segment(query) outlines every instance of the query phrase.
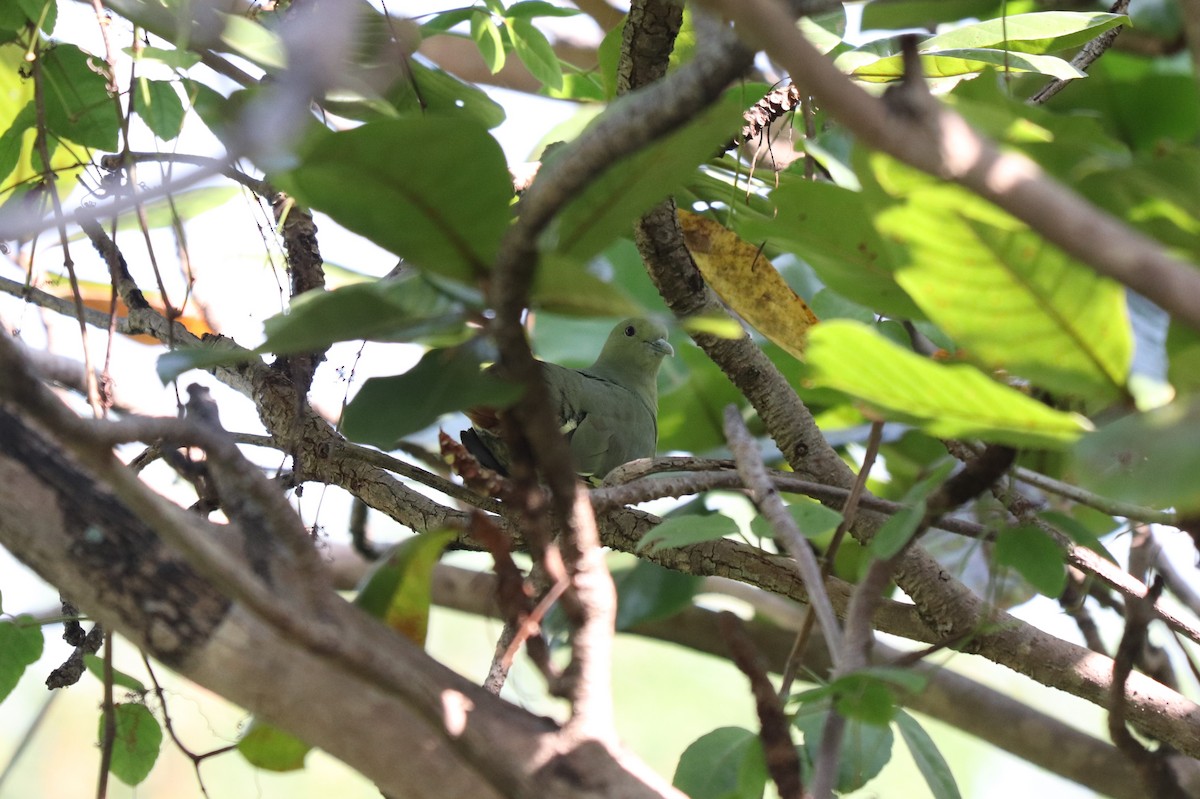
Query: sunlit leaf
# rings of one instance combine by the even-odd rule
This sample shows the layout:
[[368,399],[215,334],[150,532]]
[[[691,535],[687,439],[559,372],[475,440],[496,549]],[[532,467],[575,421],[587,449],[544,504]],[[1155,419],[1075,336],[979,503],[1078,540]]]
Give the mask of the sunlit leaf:
[[237,750],[252,766],[273,772],[288,772],[302,769],[311,747],[292,735],[255,717],[249,724],[237,742]]
[[506,56],[503,39],[499,30],[489,14],[481,11],[470,16],[471,34],[488,69],[494,74],[499,72],[504,66]]
[[945,366],[914,354],[889,341],[861,323],[844,320],[832,320],[815,326],[809,335],[808,359],[813,385],[840,390],[879,410],[886,418],[917,423],[934,436],[950,438],[976,438],[1018,446],[1061,447],[1075,440],[1091,426],[1084,417],[1051,409],[1036,400],[995,381],[967,364]]
[[22,616],[12,621],[0,621],[0,701],[7,697],[15,687],[27,668],[40,658],[43,650],[43,634],[40,626],[29,616]]
[[[1075,261],[1010,216],[959,188],[917,178],[912,183],[895,185],[904,202],[882,208],[875,216],[880,231],[907,247],[907,262],[899,264],[895,277],[928,316],[968,351],[969,356],[987,366],[1017,373],[1050,390],[1107,403],[1123,394],[1132,358],[1132,340],[1123,287]],[[910,180],[894,171],[885,180]]]
[[[115,716],[115,735],[109,767],[110,772],[127,785],[135,786],[141,783],[150,773],[160,752],[163,735],[159,722],[145,705],[133,703],[117,703],[113,708]],[[99,740],[103,741],[105,733],[105,720],[102,714],[99,723]]]
[[550,43],[543,33],[524,16],[507,20],[513,43],[515,53],[533,76],[552,91],[562,89],[563,81],[562,67]]
[[240,14],[224,14],[225,27],[221,35],[222,42],[233,52],[245,58],[260,67],[272,70],[284,70],[287,66],[287,54],[283,41],[277,33],[268,29],[258,22]]
[[[978,73],[985,69],[993,67],[1016,73],[1037,73],[1064,80],[1084,78],[1086,74],[1063,59],[1053,56],[1037,55],[993,49],[968,49],[946,50],[931,54],[923,53],[920,57],[923,73],[930,78],[953,77]],[[893,81],[903,77],[905,68],[902,55],[894,55],[870,62],[850,71],[851,76],[866,81]]]
[[136,100],[133,105],[139,116],[160,140],[169,141],[178,136],[182,128],[184,113],[183,105],[172,83],[168,82],[139,78],[137,86]]
[[763,255],[761,247],[742,240],[732,231],[711,219],[680,209],[679,217],[687,247],[706,281],[734,311],[769,339],[797,358],[803,360],[806,332],[818,320],[807,305],[786,282],[768,259]]
[[[112,309],[118,318],[127,318],[130,311],[118,294],[114,309],[112,284],[76,279],[80,297],[84,307],[107,314]],[[174,320],[181,323],[192,333],[197,336],[215,333],[203,308],[194,302],[190,302]],[[50,295],[74,301],[74,291],[66,278],[58,278],[41,286]],[[161,314],[167,311],[160,292],[147,290],[142,292],[142,296],[150,307]],[[156,345],[162,344],[157,338],[147,333],[130,337],[143,344]]]
[[[145,684],[136,678],[118,669],[112,668],[113,685],[144,694],[147,690]],[[104,680],[104,662],[102,658],[93,654],[84,654],[84,665],[93,676],[102,681]]]
[[921,42],[920,47],[921,52],[941,51],[968,48],[1000,48],[1016,52],[1036,54],[1065,50],[1085,44],[1107,30],[1130,21],[1126,15],[1094,12],[1046,11],[1026,14],[1007,14],[1002,18],[986,20],[957,27]]
[[419,646],[424,646],[427,632],[431,599],[433,569],[446,547],[459,534],[454,530],[441,530],[412,536],[403,540],[389,551],[371,570],[360,585],[355,604]]
[[1014,14],[1021,6],[1032,7],[1032,2],[1012,0],[1006,3],[1002,0],[875,0],[866,4],[863,9],[862,26],[864,30],[877,29],[898,29],[918,27],[932,27],[941,22],[958,21],[968,17],[988,18],[1004,10]]
[[896,281],[891,252],[871,223],[870,212],[861,194],[825,182],[788,179],[770,195],[778,211],[770,216],[736,213],[732,216],[734,227],[744,239],[769,245],[795,254],[809,263],[828,286],[843,296],[878,312],[910,319],[923,318],[923,314]]
[[522,0],[508,7],[505,12],[506,16],[513,18],[558,17],[567,17],[579,15],[581,10],[573,8],[558,6],[543,0]]
[[[160,197],[141,204],[140,208],[148,229],[169,228],[180,222],[190,221],[205,213],[222,207],[243,193],[237,186],[215,185],[186,189],[166,197]],[[139,227],[139,208],[130,208],[116,216],[116,226],[119,231]],[[68,241],[84,240],[87,235],[80,230],[69,235]],[[112,216],[105,220],[106,227],[112,224]]]

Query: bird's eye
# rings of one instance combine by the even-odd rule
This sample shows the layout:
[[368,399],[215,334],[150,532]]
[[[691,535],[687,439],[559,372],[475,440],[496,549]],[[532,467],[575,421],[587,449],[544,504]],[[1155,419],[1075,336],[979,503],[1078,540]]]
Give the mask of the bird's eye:
[[630,325],[625,328],[624,333],[627,337],[631,337],[635,335],[636,331],[635,327],[632,325]]

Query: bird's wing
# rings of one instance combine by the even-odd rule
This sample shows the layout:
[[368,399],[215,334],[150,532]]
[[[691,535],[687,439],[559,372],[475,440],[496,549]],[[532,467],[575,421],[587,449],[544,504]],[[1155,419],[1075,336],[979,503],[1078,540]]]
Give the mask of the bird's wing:
[[656,446],[656,419],[652,408],[637,394],[612,382],[583,373],[574,372],[575,377],[563,382],[570,387],[561,397],[559,419],[563,432],[567,435],[574,460],[579,471],[584,474],[602,477],[617,466],[636,458],[653,456]]

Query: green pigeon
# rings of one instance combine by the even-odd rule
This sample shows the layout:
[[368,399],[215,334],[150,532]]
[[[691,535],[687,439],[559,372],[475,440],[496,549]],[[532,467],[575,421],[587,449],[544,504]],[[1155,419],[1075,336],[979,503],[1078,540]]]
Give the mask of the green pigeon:
[[[578,473],[588,478],[599,480],[615,467],[635,459],[654,456],[657,445],[657,376],[664,357],[674,354],[663,325],[644,318],[627,318],[614,327],[595,362],[585,369],[572,369],[551,363],[539,362],[559,427],[567,438]],[[463,444],[483,465],[505,475],[510,461],[508,448],[500,437],[500,427],[496,410],[491,408],[472,408],[466,412],[473,426],[462,433]]]

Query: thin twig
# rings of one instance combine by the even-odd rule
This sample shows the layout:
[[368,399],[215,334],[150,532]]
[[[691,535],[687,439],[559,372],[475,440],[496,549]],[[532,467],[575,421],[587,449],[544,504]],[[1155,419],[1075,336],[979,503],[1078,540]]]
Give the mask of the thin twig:
[[113,687],[114,679],[112,659],[112,633],[105,633],[103,664],[102,736],[100,744],[101,752],[97,789],[97,799],[105,799],[116,736],[116,727],[115,706],[113,698]]
[[842,648],[842,632],[825,588],[821,570],[809,544],[786,509],[776,489],[770,482],[757,445],[746,428],[736,407],[730,406],[725,409],[724,420],[725,436],[738,464],[739,472],[759,509],[771,524],[773,530],[795,562],[796,568],[815,613],[828,649],[832,653],[836,668]]
[[1126,684],[1135,662],[1144,645],[1147,628],[1152,618],[1151,608],[1163,589],[1162,581],[1156,579],[1145,599],[1129,601],[1126,605],[1126,625],[1113,664],[1108,721],[1109,734],[1117,748],[1132,762],[1142,778],[1148,795],[1161,799],[1186,799],[1187,794],[1177,782],[1164,756],[1164,750],[1150,751],[1130,733],[1126,726]]
[[[832,572],[838,550],[845,535],[852,526],[882,439],[883,422],[872,422],[861,466],[842,510],[842,518],[824,555],[822,566],[822,577],[828,577]],[[807,607],[803,624],[798,632],[781,680],[780,695],[785,697],[789,692],[804,654],[815,617],[812,612],[812,606]]]

